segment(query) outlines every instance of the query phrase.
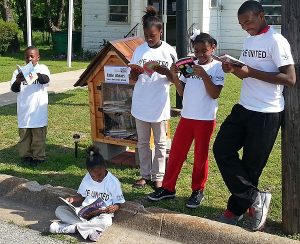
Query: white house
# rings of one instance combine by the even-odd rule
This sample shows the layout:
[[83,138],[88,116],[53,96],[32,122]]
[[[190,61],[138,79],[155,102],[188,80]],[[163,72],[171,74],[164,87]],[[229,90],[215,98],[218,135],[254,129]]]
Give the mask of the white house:
[[[97,51],[105,40],[111,40],[123,38],[126,34],[142,36],[141,19],[144,13],[145,7],[149,4],[153,4],[159,11],[163,19],[167,15],[166,32],[166,38],[167,42],[174,46],[176,45],[176,0],[83,0],[82,27],[82,45],[84,50]],[[194,28],[202,30],[201,31],[209,33],[217,39],[218,43],[218,49],[220,53],[228,53],[235,56],[239,56],[244,38],[248,35],[239,25],[237,17],[237,10],[244,0],[186,0],[188,5],[187,14],[188,29]],[[281,0],[259,0],[264,6],[268,22],[280,31],[281,19]],[[166,7],[164,13],[164,3],[168,3]]]

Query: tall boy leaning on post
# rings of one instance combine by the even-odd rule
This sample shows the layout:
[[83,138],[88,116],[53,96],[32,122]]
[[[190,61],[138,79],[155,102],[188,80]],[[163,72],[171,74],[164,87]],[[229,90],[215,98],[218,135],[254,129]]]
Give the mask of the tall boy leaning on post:
[[17,94],[17,112],[19,133],[20,139],[18,143],[19,153],[22,163],[28,164],[34,167],[45,161],[45,143],[47,131],[48,115],[48,94],[47,89],[50,79],[50,73],[48,67],[45,65],[38,63],[40,58],[39,49],[33,46],[31,46],[25,49],[25,60],[27,65],[31,61],[34,67],[33,70],[37,75],[37,79],[31,84],[27,84],[23,75],[17,70],[14,71],[11,81],[11,90]]
[[[222,65],[225,72],[232,73],[243,80],[239,104],[234,105],[230,115],[224,121],[216,138],[213,149],[215,158],[224,181],[231,194],[227,204],[227,209],[220,218],[219,221],[229,224],[236,225],[248,208],[253,218],[251,227],[253,231],[261,230],[265,224],[271,198],[271,193],[259,191],[258,186],[259,178],[266,164],[275,141],[281,124],[282,114],[284,107],[283,87],[295,85],[296,79],[294,64],[289,43],[281,34],[275,32],[273,28],[267,25],[262,5],[256,1],[245,1],[238,10],[238,19],[242,28],[251,35],[245,39],[242,53],[240,59],[247,65],[240,67],[226,64]],[[240,159],[238,151],[243,147],[243,155]]]

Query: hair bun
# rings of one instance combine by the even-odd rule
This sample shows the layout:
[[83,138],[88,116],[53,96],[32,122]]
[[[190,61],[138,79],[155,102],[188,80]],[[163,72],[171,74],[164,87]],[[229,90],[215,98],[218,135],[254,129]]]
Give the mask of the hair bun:
[[92,157],[92,156],[97,155],[101,154],[100,153],[99,148],[94,145],[92,145],[88,147],[87,150],[87,154]]
[[157,11],[154,6],[150,5],[146,7],[146,12],[145,10],[146,15],[155,17],[156,15],[157,17]]

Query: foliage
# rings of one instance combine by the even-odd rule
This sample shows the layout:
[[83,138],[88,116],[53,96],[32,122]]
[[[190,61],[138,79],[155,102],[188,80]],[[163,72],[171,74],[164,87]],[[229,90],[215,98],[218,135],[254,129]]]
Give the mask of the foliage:
[[8,49],[11,44],[16,37],[18,32],[18,27],[16,23],[10,22],[6,22],[0,19],[0,53],[4,53],[7,52]]
[[[68,8],[69,0],[31,0],[31,8],[32,30],[36,31],[45,32],[49,32],[62,30],[67,28],[68,20]],[[8,8],[13,14],[13,18],[23,33],[24,42],[26,42],[27,35],[26,34],[27,31],[26,26],[26,0],[6,0]],[[74,29],[79,30],[81,29],[82,13],[81,9],[82,7],[82,0],[74,0]],[[0,10],[3,4],[0,0]]]

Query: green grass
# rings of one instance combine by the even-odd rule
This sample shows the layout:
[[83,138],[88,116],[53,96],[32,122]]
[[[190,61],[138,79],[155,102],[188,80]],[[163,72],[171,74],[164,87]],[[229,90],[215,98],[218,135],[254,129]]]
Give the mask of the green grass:
[[[52,74],[57,73],[86,68],[89,62],[85,61],[72,61],[72,66],[71,68],[67,67],[67,61],[65,60],[53,60],[52,54],[53,52],[50,48],[49,46],[38,46],[40,50],[40,63],[47,65],[49,69]],[[0,82],[3,82],[8,81],[11,79],[13,71],[16,69],[16,65],[23,65],[24,63],[24,48],[23,48],[20,53],[0,56],[0,65],[1,69],[0,76]]]
[[[49,121],[47,141],[47,153],[48,159],[47,163],[39,166],[35,169],[25,167],[20,164],[16,146],[18,139],[16,115],[16,105],[11,105],[0,108],[0,173],[13,175],[37,181],[42,184],[60,185],[73,188],[77,188],[83,176],[86,172],[84,166],[85,156],[84,149],[91,143],[88,98],[87,89],[79,89],[62,94],[50,95],[49,114]],[[110,171],[120,179],[126,199],[138,201],[148,206],[156,206],[192,215],[199,216],[211,219],[216,219],[226,206],[226,202],[229,194],[218,170],[211,149],[210,152],[210,167],[209,178],[205,192],[206,197],[201,207],[194,210],[190,210],[185,207],[185,202],[191,192],[191,175],[193,160],[193,155],[191,151],[178,179],[177,190],[177,197],[173,200],[162,201],[158,203],[149,203],[146,199],[146,195],[152,191],[149,186],[142,190],[133,189],[131,185],[135,179],[139,177],[139,170],[120,166],[110,165]],[[281,224],[281,164],[280,137],[278,137],[260,181],[260,189],[270,189],[273,195],[271,204],[271,208],[266,231],[277,234],[282,235],[280,228]],[[212,145],[220,125],[229,113],[233,105],[238,101],[241,82],[232,76],[228,76],[219,101],[219,106],[217,127],[211,142]],[[79,158],[74,158],[74,147],[72,137],[74,132],[81,132],[84,136],[80,143],[80,147]],[[172,118],[171,123],[172,135],[178,121],[178,118]],[[172,88],[172,102],[174,105],[174,88]],[[298,238],[296,235],[292,238]]]

